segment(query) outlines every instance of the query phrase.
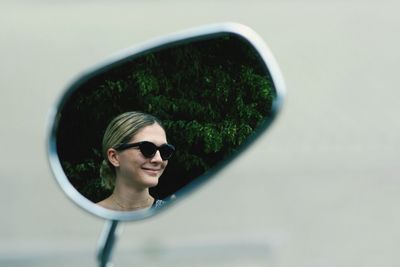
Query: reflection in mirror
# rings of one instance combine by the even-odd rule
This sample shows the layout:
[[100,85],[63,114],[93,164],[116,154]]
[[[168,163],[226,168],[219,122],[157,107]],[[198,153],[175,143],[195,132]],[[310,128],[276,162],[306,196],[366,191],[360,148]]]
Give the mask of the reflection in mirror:
[[[102,140],[108,125],[113,118],[126,112],[138,111],[150,114],[160,120],[166,133],[166,140],[159,141],[158,146],[167,143],[173,144],[176,150],[160,178],[149,190],[153,199],[166,200],[180,194],[187,185],[196,183],[199,177],[207,177],[233,158],[263,130],[270,124],[277,110],[280,93],[274,84],[274,80],[262,54],[249,40],[236,33],[226,31],[177,41],[148,49],[106,65],[86,75],[71,86],[60,105],[55,126],[55,139],[57,154],[63,170],[70,183],[83,197],[94,203],[107,199],[112,195],[114,187],[106,186],[100,175],[101,163],[107,159],[102,150]],[[145,141],[153,141],[144,139],[138,140],[134,138],[122,142]],[[137,147],[129,153],[141,151]]]
[[135,111],[129,111],[119,115],[110,122],[105,132],[102,143],[102,151],[103,159],[100,169],[101,186],[111,191],[111,194],[97,204],[105,208],[118,211],[131,211],[145,209],[150,207],[159,208],[165,204],[165,201],[152,197],[149,192],[149,188],[157,186],[160,177],[167,166],[169,160],[175,152],[175,147],[167,142],[165,130],[161,123],[158,119],[151,115]]

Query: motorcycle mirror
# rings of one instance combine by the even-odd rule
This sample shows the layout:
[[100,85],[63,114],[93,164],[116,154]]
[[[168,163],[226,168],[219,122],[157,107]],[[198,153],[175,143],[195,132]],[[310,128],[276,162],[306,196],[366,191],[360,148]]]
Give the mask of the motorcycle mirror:
[[[206,26],[162,37],[118,53],[107,60],[84,72],[68,86],[50,113],[48,140],[48,152],[50,165],[56,179],[67,196],[83,209],[102,218],[117,221],[139,220],[155,214],[170,204],[173,199],[180,200],[206,181],[214,177],[221,169],[225,168],[258,137],[267,130],[281,107],[284,91],[284,83],[277,65],[270,51],[261,38],[251,29],[240,24],[225,23]],[[104,157],[102,150],[102,139],[108,124],[117,115],[132,111],[140,111],[154,116],[161,120],[169,142],[175,146],[175,154],[168,160],[168,164],[157,185],[149,189],[154,199],[163,199],[164,207],[131,211],[117,211],[95,204],[111,195],[114,188],[106,187],[99,173]]]

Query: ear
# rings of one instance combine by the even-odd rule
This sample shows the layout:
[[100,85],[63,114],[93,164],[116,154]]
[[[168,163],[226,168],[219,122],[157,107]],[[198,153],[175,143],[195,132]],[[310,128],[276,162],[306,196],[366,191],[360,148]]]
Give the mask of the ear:
[[117,152],[114,148],[110,148],[107,150],[107,154],[109,162],[115,167],[119,167],[119,157]]

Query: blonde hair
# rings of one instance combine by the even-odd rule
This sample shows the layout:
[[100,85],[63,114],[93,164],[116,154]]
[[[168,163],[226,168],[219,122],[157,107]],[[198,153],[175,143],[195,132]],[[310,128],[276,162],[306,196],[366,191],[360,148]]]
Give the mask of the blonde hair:
[[133,111],[131,112],[127,112],[119,115],[112,120],[107,127],[102,141],[102,154],[104,159],[102,162],[100,169],[101,184],[104,188],[108,189],[112,189],[114,188],[116,176],[115,167],[109,162],[107,152],[109,148],[114,148],[121,144],[129,142],[135,135],[138,131],[145,127],[156,123],[163,127],[160,120],[153,116],[152,115],[140,112]]

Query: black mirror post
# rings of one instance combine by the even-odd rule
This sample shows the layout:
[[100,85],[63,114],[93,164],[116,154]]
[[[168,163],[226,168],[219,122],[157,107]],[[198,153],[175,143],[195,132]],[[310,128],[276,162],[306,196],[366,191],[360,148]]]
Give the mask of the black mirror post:
[[118,221],[116,220],[109,220],[105,223],[99,242],[99,246],[97,254],[97,259],[99,263],[98,267],[110,267],[112,266],[111,259],[112,251],[113,253],[114,244],[117,238],[116,230],[118,225]]

